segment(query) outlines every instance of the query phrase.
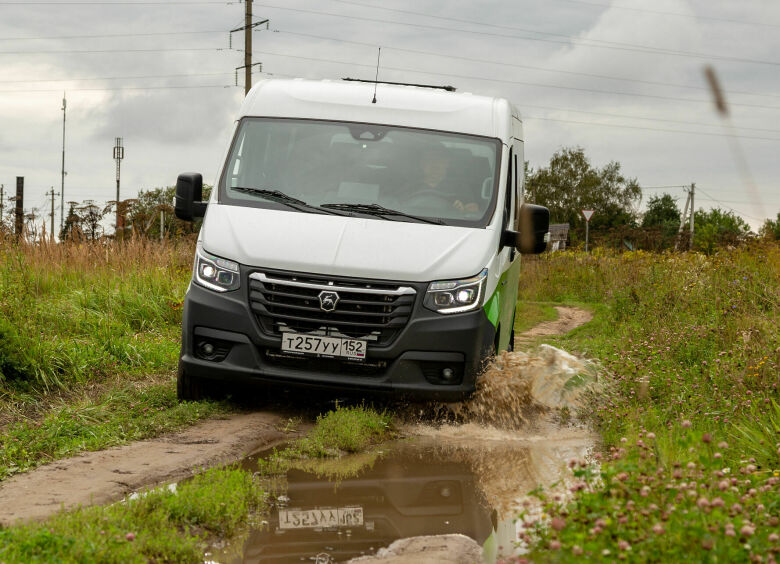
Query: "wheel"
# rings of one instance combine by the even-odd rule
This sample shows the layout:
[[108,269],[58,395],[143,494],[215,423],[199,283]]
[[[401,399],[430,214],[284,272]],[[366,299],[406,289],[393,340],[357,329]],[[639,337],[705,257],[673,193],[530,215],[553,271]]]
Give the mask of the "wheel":
[[507,349],[508,352],[514,352],[515,346],[515,323],[516,311],[513,316],[512,323],[512,329],[510,333],[510,337],[509,342]]
[[207,397],[204,382],[200,379],[186,373],[180,361],[179,362],[177,376],[177,397],[179,401],[199,401]]

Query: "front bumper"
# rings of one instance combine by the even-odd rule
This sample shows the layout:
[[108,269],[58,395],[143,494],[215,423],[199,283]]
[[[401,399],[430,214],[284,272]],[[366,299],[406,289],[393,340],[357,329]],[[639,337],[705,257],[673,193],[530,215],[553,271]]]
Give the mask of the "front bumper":
[[[387,346],[369,344],[366,360],[362,363],[320,358],[296,357],[280,353],[281,337],[264,334],[249,305],[246,283],[238,290],[221,294],[192,283],[184,302],[181,367],[190,376],[223,382],[227,385],[252,383],[322,387],[346,393],[386,393],[418,399],[434,399],[444,401],[458,401],[474,391],[476,379],[493,347],[495,330],[482,309],[462,314],[442,315],[422,307],[422,294],[418,292],[411,317],[398,336]],[[206,341],[215,343],[220,354],[216,356],[217,360],[205,360],[197,346]],[[452,383],[443,381],[441,374],[444,368],[453,369],[456,375]]]

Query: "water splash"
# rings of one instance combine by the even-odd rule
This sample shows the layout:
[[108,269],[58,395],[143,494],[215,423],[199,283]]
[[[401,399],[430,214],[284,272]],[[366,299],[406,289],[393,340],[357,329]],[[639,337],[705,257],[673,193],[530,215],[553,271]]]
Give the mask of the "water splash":
[[463,423],[472,422],[507,429],[519,429],[534,421],[539,414],[557,410],[565,410],[570,413],[582,407],[586,391],[593,389],[597,383],[597,366],[591,362],[549,345],[542,345],[534,352],[505,352],[496,357],[489,365],[478,381],[476,394],[464,402],[441,406],[442,411],[449,412],[456,421]]

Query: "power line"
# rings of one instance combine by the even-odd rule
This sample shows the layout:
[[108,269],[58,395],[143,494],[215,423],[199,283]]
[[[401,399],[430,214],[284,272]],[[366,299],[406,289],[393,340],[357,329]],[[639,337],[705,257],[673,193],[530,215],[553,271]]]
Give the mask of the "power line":
[[146,79],[153,78],[174,78],[193,77],[212,76],[233,75],[233,72],[214,72],[212,73],[196,73],[178,74],[156,75],[132,75],[122,76],[100,77],[60,78],[62,79],[28,79],[0,80],[0,84],[19,83],[61,82],[93,81],[102,80]]
[[[496,79],[488,77],[480,77],[431,71],[424,71],[400,67],[383,66],[383,70],[391,70],[414,73],[476,80],[537,87],[561,89],[594,93],[676,101],[710,105],[710,100],[684,98],[658,95],[587,88],[539,83],[526,81],[517,81],[502,79]],[[375,65],[362,64],[349,61],[294,55],[283,53],[276,53],[265,50],[261,52],[266,55],[300,59],[305,60],[374,68]],[[747,107],[774,110],[780,110],[780,106],[769,106],[756,104],[732,103],[731,106]]]
[[[709,87],[628,78],[560,69],[555,69],[529,65],[524,65],[493,60],[474,58],[441,53],[431,51],[407,48],[382,44],[383,48],[407,53],[428,55],[483,64],[489,64],[514,68],[534,70],[544,72],[557,73],[578,76],[643,84],[696,90],[710,92]],[[367,46],[375,49],[378,45],[370,43],[305,33],[274,29],[274,33],[280,33],[288,35],[311,38],[361,46]],[[729,90],[729,94],[739,94],[775,98],[780,98],[780,95],[736,90]]]
[[[711,127],[722,128],[722,124],[718,123],[714,124],[710,124],[696,121],[682,120],[677,120],[621,114],[589,111],[541,105],[528,104],[520,103],[519,106],[533,108],[586,114],[591,115],[648,121],[694,125],[702,127]],[[738,129],[744,130],[776,133],[780,133],[780,129],[745,127],[739,127]]]
[[678,130],[659,128],[652,128],[648,127],[619,124],[615,124],[569,120],[561,119],[537,116],[531,116],[525,115],[523,119],[550,121],[583,125],[609,127],[641,130],[694,135],[713,137],[737,137],[746,139],[772,141],[780,141],[780,138],[748,136],[721,134],[706,132],[702,132],[683,130]]
[[498,29],[502,29],[526,33],[586,41],[608,45],[655,50],[660,49],[656,47],[596,39],[586,39],[584,40],[574,35],[549,32],[545,32],[534,29],[524,28],[489,22],[482,22],[472,19],[456,18],[445,16],[395,8],[390,8],[362,3],[351,0],[330,0],[333,2],[354,6],[385,11],[395,13],[413,15],[438,20],[482,26]]
[[[409,22],[405,22],[349,15],[281,6],[269,4],[256,4],[267,9],[277,9],[301,13],[315,14],[361,21],[369,21],[379,23],[419,28],[497,37],[528,41],[539,41],[570,45],[574,43],[588,47],[654,54],[659,54],[690,58],[759,64],[775,66],[780,66],[780,61],[769,61],[711,54],[652,48],[641,46],[629,47],[603,44],[589,43],[570,35],[570,41],[566,41],[536,37],[519,37],[515,35],[511,35],[468,29],[454,28]],[[530,33],[545,35],[558,35],[534,31]]]
[[154,5],[162,5],[166,6],[171,5],[232,5],[239,4],[242,2],[228,0],[220,1],[216,0],[170,1],[90,1],[53,1],[26,0],[22,1],[0,1],[0,5],[17,5],[21,6],[36,5],[76,5],[99,6],[108,6],[115,5],[119,6]]
[[710,200],[721,205],[726,208],[736,213],[754,220],[759,221],[763,221],[767,218],[759,218],[746,213],[740,211],[734,208],[729,206],[718,200],[714,198],[701,188],[697,186],[698,191],[702,193],[706,197]]
[[215,51],[228,51],[228,48],[152,48],[150,49],[114,49],[92,50],[52,50],[30,51],[0,51],[0,55],[7,55],[11,54],[16,55],[41,54],[81,54],[104,53],[130,53],[147,52],[151,53],[164,52],[192,52]]
[[27,36],[15,37],[0,37],[0,41],[40,40],[57,40],[80,39],[106,38],[125,37],[140,37],[159,36],[188,35],[226,33],[224,30],[204,30],[200,31],[163,32],[135,33],[122,33],[108,34],[86,35],[45,36],[31,37]]
[[664,189],[681,188],[688,188],[688,186],[686,185],[666,185],[664,186],[641,186],[642,191],[643,190]]
[[[67,92],[78,91],[111,91],[134,90],[152,90],[175,89],[190,89],[209,88],[232,89],[236,85],[230,84],[228,85],[179,85],[157,86],[146,86],[140,87],[131,86],[115,87],[93,88],[69,88]],[[61,89],[40,89],[24,90],[20,89],[10,90],[0,90],[0,93],[20,93],[61,92]]]
[[582,0],[557,0],[555,1],[612,9],[672,16],[730,23],[744,25],[776,27],[780,27],[780,24],[738,20],[693,14],[685,14],[677,12],[672,12],[623,6],[615,4],[608,4],[593,2]]
[[[456,18],[434,14],[374,5],[357,2],[353,0],[330,0],[333,2],[396,13],[420,16],[432,19],[483,26],[499,29],[503,29],[550,36],[572,39],[583,41],[582,39],[572,35],[548,32],[542,32],[537,30],[489,22],[482,22],[472,19]],[[640,48],[644,49],[664,51],[671,51],[689,54],[695,54],[690,52],[671,50],[652,46],[596,39],[585,39],[584,41],[624,47]],[[700,53],[694,53],[697,55],[705,55]]]

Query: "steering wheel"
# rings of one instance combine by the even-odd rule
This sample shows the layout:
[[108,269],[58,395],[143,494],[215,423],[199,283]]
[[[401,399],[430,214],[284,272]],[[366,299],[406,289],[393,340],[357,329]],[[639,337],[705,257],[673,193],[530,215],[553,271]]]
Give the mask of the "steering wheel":
[[443,208],[447,208],[451,207],[454,200],[452,195],[433,189],[425,189],[414,192],[408,196],[408,204],[412,206]]

